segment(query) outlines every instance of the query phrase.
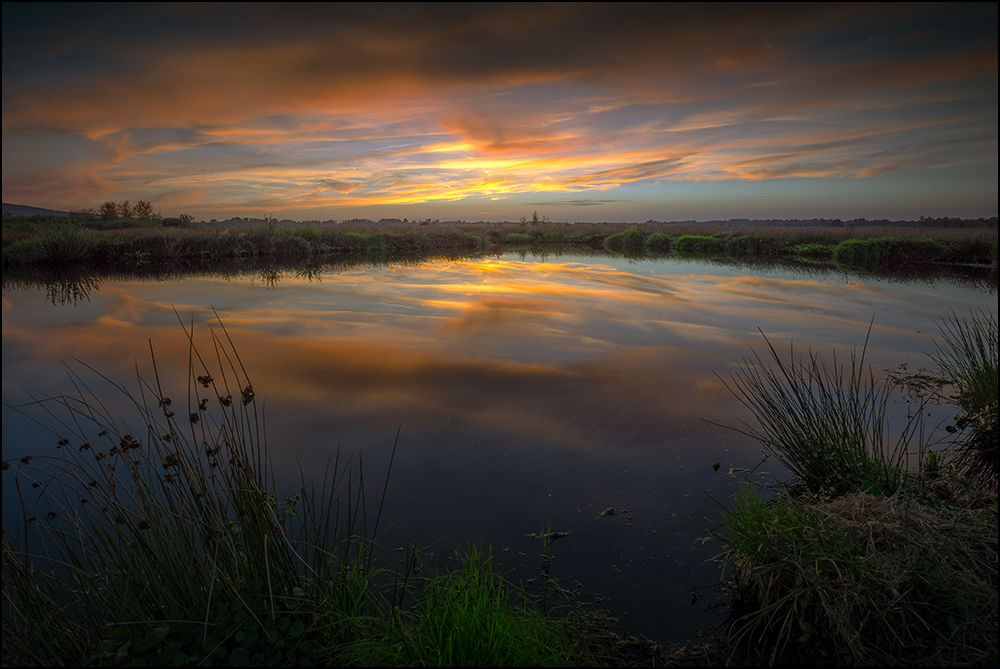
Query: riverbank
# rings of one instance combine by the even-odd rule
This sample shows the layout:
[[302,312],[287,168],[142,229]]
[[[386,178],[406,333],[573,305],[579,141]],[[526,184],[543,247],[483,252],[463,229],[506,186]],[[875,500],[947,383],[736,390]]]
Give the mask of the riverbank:
[[5,216],[3,232],[3,271],[24,271],[32,267],[71,264],[85,265],[98,275],[140,268],[175,268],[209,264],[260,261],[313,264],[351,258],[373,261],[412,260],[441,255],[463,255],[511,251],[577,248],[609,252],[634,257],[724,258],[742,261],[788,261],[831,264],[859,271],[903,271],[934,265],[962,265],[997,268],[997,229],[972,228],[838,227],[759,227],[691,225],[561,224],[415,224],[404,226],[356,225],[279,225],[273,222],[255,226],[182,228],[134,226],[98,229],[60,219],[33,222]]

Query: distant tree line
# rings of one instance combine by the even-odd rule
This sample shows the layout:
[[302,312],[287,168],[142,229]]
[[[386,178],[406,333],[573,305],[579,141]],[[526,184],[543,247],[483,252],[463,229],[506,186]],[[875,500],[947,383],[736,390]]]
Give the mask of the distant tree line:
[[133,221],[169,227],[194,227],[194,217],[188,214],[181,214],[176,217],[164,217],[158,212],[154,210],[153,206],[149,201],[141,200],[133,204],[129,200],[118,203],[110,200],[103,203],[96,209],[83,210],[79,213],[96,216],[105,222],[120,221]]

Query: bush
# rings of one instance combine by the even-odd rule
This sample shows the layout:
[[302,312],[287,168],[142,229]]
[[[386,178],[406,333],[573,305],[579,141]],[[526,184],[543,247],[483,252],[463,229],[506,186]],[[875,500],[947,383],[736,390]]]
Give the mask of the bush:
[[912,268],[917,265],[947,260],[949,253],[948,248],[943,244],[933,239],[896,239],[889,236],[875,239],[851,239],[841,242],[835,247],[833,255],[834,261],[847,267],[877,271],[888,269]]
[[603,247],[610,252],[633,256],[643,255],[645,248],[645,237],[641,232],[634,230],[627,231],[613,234],[605,238],[603,243]]
[[653,233],[647,238],[646,243],[647,252],[651,255],[664,255],[670,252],[672,245],[672,239],[667,235],[663,233]]
[[715,256],[722,255],[725,249],[725,240],[721,238],[712,236],[683,235],[674,242],[674,248],[678,255],[693,257]]

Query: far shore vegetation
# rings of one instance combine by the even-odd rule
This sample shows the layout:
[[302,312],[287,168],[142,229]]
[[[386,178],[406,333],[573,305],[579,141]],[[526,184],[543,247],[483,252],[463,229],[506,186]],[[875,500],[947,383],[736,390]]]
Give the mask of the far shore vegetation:
[[342,259],[388,261],[447,256],[469,256],[527,250],[537,252],[582,250],[640,258],[655,257],[700,258],[758,262],[790,262],[834,266],[853,271],[891,273],[921,271],[944,266],[982,267],[995,274],[998,259],[997,218],[971,220],[942,218],[903,222],[855,220],[683,222],[609,223],[556,223],[536,216],[513,222],[412,221],[395,219],[297,223],[269,218],[198,222],[188,215],[166,218],[154,212],[149,202],[115,204],[109,201],[96,211],[64,215],[2,215],[2,259],[4,272],[30,272],[44,266],[80,264],[96,275],[138,270],[179,270],[217,264],[268,262],[290,266],[336,262]]

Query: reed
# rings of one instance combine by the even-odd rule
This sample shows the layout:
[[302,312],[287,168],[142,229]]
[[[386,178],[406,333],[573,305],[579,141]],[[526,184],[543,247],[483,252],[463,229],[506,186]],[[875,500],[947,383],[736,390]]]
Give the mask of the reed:
[[[55,664],[106,661],[253,664],[307,657],[334,643],[350,643],[376,602],[366,583],[372,576],[372,538],[377,531],[378,514],[366,508],[364,484],[337,458],[319,489],[305,486],[289,497],[276,492],[254,388],[222,324],[212,331],[211,360],[202,356],[189,329],[188,398],[176,403],[161,385],[154,357],[151,378],[138,377],[134,392],[89,368],[71,373],[75,394],[34,398],[33,407],[45,411],[53,422],[58,451],[54,456],[24,457],[17,463],[4,463],[21,497],[24,517],[20,529],[3,531],[3,637],[5,664]],[[92,387],[91,376],[113,385],[135,409],[137,421],[130,426],[116,417]]]

